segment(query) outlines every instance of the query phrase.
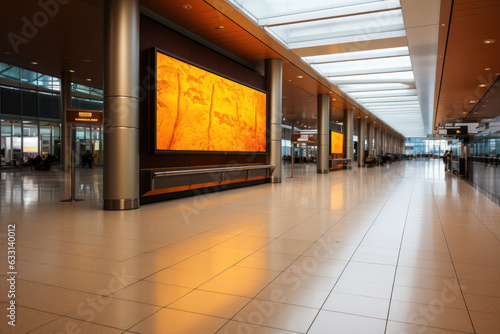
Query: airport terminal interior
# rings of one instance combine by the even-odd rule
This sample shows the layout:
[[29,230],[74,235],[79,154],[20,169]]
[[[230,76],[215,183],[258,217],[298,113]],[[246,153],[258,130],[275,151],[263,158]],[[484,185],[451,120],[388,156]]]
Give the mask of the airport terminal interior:
[[500,333],[500,175],[500,20],[500,2],[492,0],[44,0],[0,1],[0,119],[1,123],[0,208],[0,333],[325,334]]

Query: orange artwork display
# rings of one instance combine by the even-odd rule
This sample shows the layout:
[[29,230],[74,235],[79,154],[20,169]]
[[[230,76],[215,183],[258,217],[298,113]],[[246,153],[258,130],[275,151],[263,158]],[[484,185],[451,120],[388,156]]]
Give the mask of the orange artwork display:
[[158,52],[157,53],[156,132],[156,149],[160,151],[212,151],[235,152],[266,152],[266,94],[209,72]]
[[344,135],[341,133],[336,133],[338,132],[331,131],[331,154],[340,154],[344,153],[343,150],[343,141]]

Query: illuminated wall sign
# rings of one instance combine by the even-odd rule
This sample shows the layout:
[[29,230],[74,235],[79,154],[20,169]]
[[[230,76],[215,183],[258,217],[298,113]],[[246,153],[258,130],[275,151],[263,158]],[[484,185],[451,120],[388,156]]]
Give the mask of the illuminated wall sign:
[[294,142],[304,142],[312,144],[316,144],[316,139],[317,135],[315,134],[307,134],[293,133],[291,137],[291,141]]
[[102,125],[102,111],[82,110],[71,109],[67,109],[66,116],[66,123],[87,124]]
[[342,154],[344,153],[343,149],[344,139],[344,134],[333,131],[330,131],[331,138],[330,147],[330,153],[333,154]]
[[220,76],[160,52],[156,51],[156,103],[155,126],[153,130],[155,134],[155,153],[166,153],[175,151],[198,152],[266,152],[266,128],[267,120],[266,93]]

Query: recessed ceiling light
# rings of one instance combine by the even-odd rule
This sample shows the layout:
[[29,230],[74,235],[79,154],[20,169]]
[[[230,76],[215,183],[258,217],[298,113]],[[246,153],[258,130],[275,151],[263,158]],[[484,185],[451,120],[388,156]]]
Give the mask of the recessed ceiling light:
[[468,113],[464,111],[463,114],[464,114]]
[[362,118],[358,116],[357,118],[359,119]]
[[487,87],[487,84],[480,84],[479,87]]
[[476,101],[474,100],[472,100],[468,102],[472,103],[476,103]]
[[336,101],[336,99],[332,99],[332,101]]
[[444,24],[441,24],[441,26],[445,26],[447,24],[442,23]]
[[87,78],[86,81],[90,81],[89,82],[93,80],[89,78]]
[[32,61],[31,64],[34,65],[38,65],[38,62],[34,61]]
[[487,39],[483,41],[483,43],[488,44],[490,44],[495,43],[495,39]]
[[297,78],[302,79],[303,77],[304,76],[301,75],[297,76]]
[[220,30],[220,29],[224,29],[224,26],[218,26],[216,27],[215,28],[215,29]]
[[7,51],[5,52],[4,53],[4,54],[9,55],[13,54],[12,53]]
[[185,9],[192,9],[192,6],[189,4],[184,4],[182,7]]
[[365,118],[368,118],[368,116],[365,116]]
[[291,82],[293,80],[289,79],[288,81]]
[[89,63],[92,61],[89,59],[84,59],[83,62]]
[[484,69],[486,70],[484,71],[488,71],[492,69],[488,67]]
[[71,73],[75,73],[75,71],[71,69],[71,70],[68,71]]

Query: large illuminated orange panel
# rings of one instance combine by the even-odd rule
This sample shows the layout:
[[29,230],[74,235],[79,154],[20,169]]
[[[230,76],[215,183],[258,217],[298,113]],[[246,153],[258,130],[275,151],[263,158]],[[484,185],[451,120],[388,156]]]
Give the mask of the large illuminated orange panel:
[[331,154],[340,154],[344,153],[343,150],[343,139],[344,135],[342,133],[338,133],[333,131],[331,131]]
[[266,152],[266,94],[173,58],[157,51],[156,149],[161,150],[245,152]]

